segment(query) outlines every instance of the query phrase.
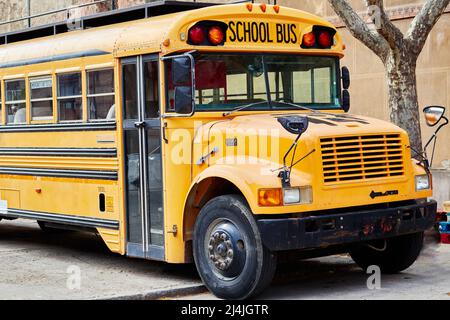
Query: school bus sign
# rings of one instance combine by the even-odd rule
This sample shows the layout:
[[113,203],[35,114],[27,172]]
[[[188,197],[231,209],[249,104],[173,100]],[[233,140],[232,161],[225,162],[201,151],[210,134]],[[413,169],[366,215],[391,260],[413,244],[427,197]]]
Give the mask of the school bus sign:
[[[276,49],[298,50],[299,48],[310,49],[308,50],[320,49],[319,53],[323,54],[325,50],[333,50],[342,55],[342,45],[340,37],[331,25],[323,24],[309,24],[292,20],[285,21],[266,19],[244,18],[229,20],[225,19],[211,20],[205,20],[188,25],[183,28],[182,39],[188,38],[188,43],[194,46],[217,45],[223,46],[226,50],[229,48],[243,50],[247,44],[253,48],[261,47],[267,50]],[[208,29],[212,25],[219,26],[223,35],[217,35],[218,30],[214,30],[213,39],[220,40],[211,42],[211,34],[205,35],[204,30]],[[312,35],[317,38],[312,39]]]
[[255,21],[230,21],[228,24],[228,39],[230,42],[249,43],[276,44],[291,45],[300,44],[299,41],[301,33],[300,25],[296,23],[257,22]]

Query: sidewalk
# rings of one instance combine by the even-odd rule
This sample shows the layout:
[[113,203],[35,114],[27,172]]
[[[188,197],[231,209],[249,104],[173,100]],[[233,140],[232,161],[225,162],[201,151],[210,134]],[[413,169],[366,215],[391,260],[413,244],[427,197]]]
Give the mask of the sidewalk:
[[[73,232],[62,235],[52,235],[42,232],[34,221],[18,221],[0,221],[0,259],[2,267],[0,274],[0,299],[43,299],[47,300],[64,299],[163,299],[167,298],[190,299],[215,299],[202,285],[193,265],[172,265],[164,263],[127,258],[109,252],[100,239],[93,235]],[[270,288],[261,298],[266,299],[448,299],[450,295],[450,280],[448,274],[450,259],[450,245],[439,245],[429,241],[425,250],[415,265],[402,274],[382,277],[382,290],[369,291],[366,286],[367,275],[356,267],[349,257],[342,255],[296,262],[279,268],[278,276]],[[81,275],[80,289],[70,290],[67,285],[70,275],[68,271],[71,267],[79,268]]]
[[[173,265],[157,262],[131,259],[111,253],[95,235],[73,232],[61,235],[52,235],[43,233],[35,222],[22,220],[10,221],[1,220],[0,225],[0,259],[2,267],[0,274],[0,299],[43,299],[47,300],[66,299],[153,299],[198,293],[205,291],[193,265]],[[80,289],[69,290],[67,283],[71,274],[67,272],[80,270],[81,276],[81,282]]]

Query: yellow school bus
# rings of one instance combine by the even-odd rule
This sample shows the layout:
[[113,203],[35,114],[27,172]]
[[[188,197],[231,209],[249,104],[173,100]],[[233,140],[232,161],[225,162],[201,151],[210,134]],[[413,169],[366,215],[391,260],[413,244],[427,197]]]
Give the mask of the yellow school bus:
[[307,257],[349,252],[359,266],[379,265],[383,272],[399,272],[409,267],[417,258],[422,246],[424,231],[433,224],[437,203],[426,199],[432,195],[430,173],[425,162],[413,159],[406,132],[389,122],[348,114],[350,103],[348,69],[339,66],[345,47],[335,27],[324,19],[302,11],[276,5],[245,3],[224,5],[165,1],[83,18],[75,24],[57,23],[0,36],[1,119],[0,132],[0,215],[2,219],[35,219],[45,232],[60,229],[78,229],[97,232],[111,251],[131,257],[178,263],[195,263],[205,285],[220,298],[243,299],[255,296],[270,284],[279,258],[289,256],[292,251]]

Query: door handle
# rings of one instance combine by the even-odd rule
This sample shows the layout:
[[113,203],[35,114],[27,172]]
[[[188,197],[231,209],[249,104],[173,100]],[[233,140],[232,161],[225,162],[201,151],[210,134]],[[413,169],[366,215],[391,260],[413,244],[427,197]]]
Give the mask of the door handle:
[[163,133],[163,139],[166,144],[170,143],[169,142],[166,135],[166,132],[168,124],[165,122],[162,129]]
[[146,123],[143,121],[141,122],[136,122],[135,121],[134,126],[139,129],[141,128],[145,128],[146,127]]

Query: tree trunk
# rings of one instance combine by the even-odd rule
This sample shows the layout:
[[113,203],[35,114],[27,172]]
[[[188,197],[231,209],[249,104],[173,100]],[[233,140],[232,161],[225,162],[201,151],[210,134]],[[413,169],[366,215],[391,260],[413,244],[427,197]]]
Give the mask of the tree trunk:
[[372,11],[371,18],[376,26],[376,31],[370,30],[363,19],[351,6],[348,0],[329,0],[331,5],[353,35],[370,49],[384,62],[389,92],[389,105],[391,121],[408,132],[413,157],[423,153],[422,147],[419,106],[417,96],[416,65],[417,59],[425,44],[429,34],[449,4],[450,0],[426,0],[421,10],[413,20],[406,33],[402,33],[398,27],[394,25],[389,16],[384,9],[384,0],[365,0],[366,6]]
[[389,100],[390,118],[392,122],[408,132],[411,145],[413,157],[417,155],[415,151],[422,152],[422,146],[420,122],[420,116],[417,92],[416,65],[416,59],[413,55],[405,50],[402,52],[390,52],[385,64],[386,69],[389,94]]

